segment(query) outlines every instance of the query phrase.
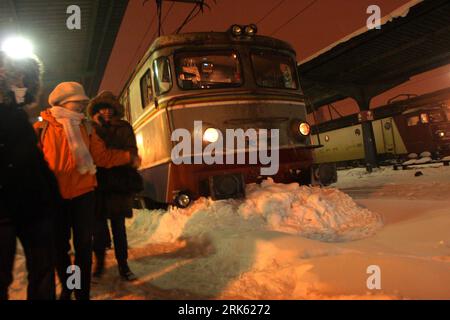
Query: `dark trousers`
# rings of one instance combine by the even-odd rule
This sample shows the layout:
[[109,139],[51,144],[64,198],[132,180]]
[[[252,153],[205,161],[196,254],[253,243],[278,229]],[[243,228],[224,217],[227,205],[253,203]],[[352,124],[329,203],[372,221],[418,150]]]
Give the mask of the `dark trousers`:
[[[119,265],[126,262],[128,258],[128,246],[126,230],[125,223],[125,217],[115,217],[110,220],[113,238],[114,247],[116,259]],[[107,220],[106,218],[96,218],[95,226],[94,239],[94,251],[97,257],[101,257],[104,256],[108,241],[109,230]]]
[[74,264],[79,267],[81,274],[81,289],[75,289],[75,296],[77,300],[90,300],[91,273],[92,255],[92,241],[94,224],[95,204],[95,199],[94,192],[90,192],[70,200],[63,200],[62,209],[56,220],[56,248],[57,272],[63,288],[66,292],[72,290],[68,286],[67,281],[72,274],[67,272],[72,263],[69,253],[70,249],[71,230],[73,235],[73,243],[75,251],[75,259]]
[[21,223],[15,223],[9,220],[0,221],[0,300],[6,300],[8,297],[8,288],[13,280],[13,268],[16,251],[16,238],[19,238],[23,248],[26,259],[26,265],[28,273],[28,277],[27,300],[55,300],[54,255],[54,240],[53,235],[54,227],[50,218],[42,221],[38,221]]

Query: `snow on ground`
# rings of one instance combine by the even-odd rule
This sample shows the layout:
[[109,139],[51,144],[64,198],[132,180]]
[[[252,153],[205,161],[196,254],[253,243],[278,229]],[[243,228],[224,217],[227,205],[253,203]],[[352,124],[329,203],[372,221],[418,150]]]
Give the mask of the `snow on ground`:
[[[382,167],[374,170],[373,174],[368,174],[364,168],[357,168],[346,170],[338,171],[338,184],[332,185],[349,194],[354,198],[377,198],[416,199],[450,200],[450,167],[438,163],[434,164],[430,164],[410,166],[407,170],[393,170],[392,167]],[[414,175],[419,174],[419,176]]]
[[[427,165],[416,169],[395,171],[388,167],[375,170],[371,175],[359,168],[339,171],[339,183],[325,189],[301,187],[295,184],[282,185],[267,181],[260,186],[247,185],[247,198],[243,200],[212,201],[204,198],[198,200],[188,209],[172,209],[168,211],[136,211],[134,218],[127,222],[130,244],[130,265],[140,278],[136,283],[125,283],[118,278],[113,252],[109,250],[107,261],[108,269],[105,277],[93,285],[93,298],[98,299],[450,299],[450,167]],[[11,298],[25,298],[26,275],[23,256],[18,256],[15,273],[16,279],[11,289]],[[381,268],[381,290],[367,289],[367,268],[372,264]],[[422,176],[415,176],[416,171],[422,171]]]

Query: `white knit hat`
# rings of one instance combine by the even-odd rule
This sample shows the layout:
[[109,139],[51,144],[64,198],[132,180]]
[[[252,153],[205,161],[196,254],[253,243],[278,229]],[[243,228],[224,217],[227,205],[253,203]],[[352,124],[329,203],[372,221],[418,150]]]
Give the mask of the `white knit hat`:
[[50,93],[49,98],[49,104],[52,106],[59,106],[67,102],[74,101],[87,101],[90,99],[86,95],[84,89],[82,85],[76,82],[62,82],[56,86],[54,90]]

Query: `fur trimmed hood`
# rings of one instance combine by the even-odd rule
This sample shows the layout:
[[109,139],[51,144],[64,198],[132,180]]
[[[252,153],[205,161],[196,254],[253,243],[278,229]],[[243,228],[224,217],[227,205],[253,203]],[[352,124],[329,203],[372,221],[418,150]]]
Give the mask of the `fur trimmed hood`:
[[115,111],[115,117],[119,119],[123,118],[124,114],[124,107],[113,94],[109,91],[103,91],[91,100],[87,108],[87,113],[91,118],[99,111],[99,107],[106,104],[112,107]]
[[23,77],[23,83],[27,90],[25,98],[25,104],[30,104],[36,101],[40,92],[42,71],[42,65],[37,57],[33,57],[17,60],[11,59],[2,51],[0,51],[0,101],[7,103],[14,103],[14,95],[10,88],[16,79]]

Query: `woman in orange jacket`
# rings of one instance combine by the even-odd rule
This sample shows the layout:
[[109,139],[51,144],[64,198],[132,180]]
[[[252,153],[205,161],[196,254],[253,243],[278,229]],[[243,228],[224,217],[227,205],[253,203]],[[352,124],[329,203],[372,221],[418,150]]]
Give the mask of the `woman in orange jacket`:
[[[126,151],[108,149],[87,121],[83,112],[89,100],[80,84],[75,82],[65,82],[58,85],[51,93],[49,97],[50,108],[41,113],[42,121],[35,124],[42,150],[50,168],[56,176],[63,201],[60,212],[56,218],[56,255],[57,272],[63,288],[60,299],[69,300],[73,291],[77,300],[85,300],[90,298],[90,290],[92,255],[92,242],[94,222],[95,199],[94,190],[97,185],[96,176],[96,165],[108,168],[128,164],[138,166],[140,159]],[[75,264],[78,268],[69,268],[72,264],[69,254],[71,229],[73,233],[73,242],[75,250]],[[80,273],[80,285],[75,281],[67,281],[73,272]]]

